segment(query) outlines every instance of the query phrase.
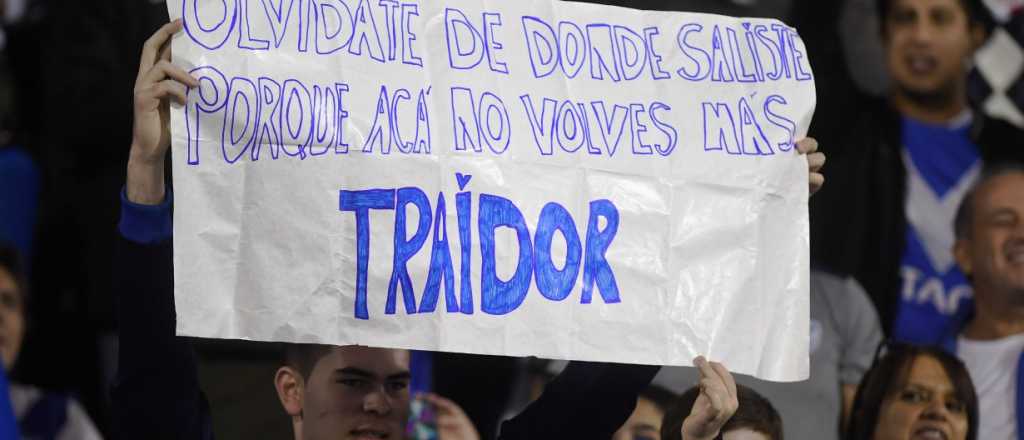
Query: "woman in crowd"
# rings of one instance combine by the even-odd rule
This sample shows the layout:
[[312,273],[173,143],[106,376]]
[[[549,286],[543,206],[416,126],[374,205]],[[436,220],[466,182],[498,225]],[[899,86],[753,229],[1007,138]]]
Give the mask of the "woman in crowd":
[[847,440],[904,440],[915,439],[976,440],[978,423],[978,405],[974,387],[964,365],[957,358],[936,348],[928,348],[902,344],[879,347],[884,353],[878,357],[858,387],[846,435]]

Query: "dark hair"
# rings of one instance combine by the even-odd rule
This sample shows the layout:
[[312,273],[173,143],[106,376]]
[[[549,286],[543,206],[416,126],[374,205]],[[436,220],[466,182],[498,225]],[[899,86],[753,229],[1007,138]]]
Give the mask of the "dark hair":
[[7,270],[13,278],[17,286],[17,290],[21,298],[23,304],[27,303],[29,289],[25,264],[20,252],[14,247],[7,243],[0,242],[0,268]]
[[295,368],[302,376],[304,382],[308,380],[316,363],[324,356],[328,354],[333,347],[328,345],[312,344],[282,343],[283,364]]
[[[784,440],[782,421],[780,415],[768,400],[752,389],[743,385],[737,384],[738,409],[722,428],[719,437],[726,432],[744,428],[764,434],[771,440]],[[682,394],[665,414],[662,424],[661,433],[661,440],[682,440],[681,430],[684,419],[689,415],[696,400],[700,393],[699,387],[693,387]]]
[[672,404],[676,400],[677,395],[669,390],[660,386],[652,384],[640,392],[639,397],[649,400],[663,412],[667,412]]
[[985,185],[988,181],[1006,174],[1017,173],[1024,173],[1024,163],[1013,161],[1006,161],[986,166],[981,175],[964,197],[959,206],[955,216],[954,225],[954,231],[956,239],[961,239],[970,238],[971,229],[974,221],[974,202],[976,194],[981,187]]
[[[988,10],[981,0],[957,0],[966,14],[971,25],[981,25],[988,33],[994,27],[995,22]],[[879,21],[882,25],[881,27],[884,33],[885,26],[884,24],[895,1],[896,0],[876,0],[876,4]]]
[[868,440],[874,437],[884,400],[897,391],[909,378],[911,366],[916,359],[922,356],[929,356],[940,363],[953,386],[958,399],[965,405],[968,419],[968,427],[967,440],[976,440],[978,427],[978,403],[973,384],[964,364],[954,356],[934,347],[924,347],[906,344],[883,343],[879,348],[878,353],[885,352],[880,358],[877,353],[872,366],[859,384],[846,429],[846,440]]

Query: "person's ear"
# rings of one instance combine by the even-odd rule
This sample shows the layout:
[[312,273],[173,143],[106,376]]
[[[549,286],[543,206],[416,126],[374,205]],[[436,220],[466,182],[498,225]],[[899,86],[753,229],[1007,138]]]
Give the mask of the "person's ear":
[[302,415],[304,396],[304,380],[301,374],[292,367],[285,366],[278,369],[275,375],[274,382],[277,394],[285,412],[291,416],[296,417]]
[[956,262],[960,269],[967,278],[971,277],[973,268],[971,258],[972,256],[970,246],[970,239],[961,238],[956,240],[953,248],[953,252]]

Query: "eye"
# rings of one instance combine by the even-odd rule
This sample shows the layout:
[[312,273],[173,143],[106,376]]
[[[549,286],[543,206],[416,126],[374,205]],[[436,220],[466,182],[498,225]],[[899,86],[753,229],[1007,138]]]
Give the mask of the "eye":
[[922,391],[913,389],[907,389],[902,391],[899,395],[900,400],[905,402],[912,403],[919,403],[926,402],[930,400],[926,393]]
[[953,20],[953,13],[946,9],[940,9],[932,11],[931,16],[934,23],[938,25],[945,25],[951,23]]
[[6,308],[13,309],[17,308],[19,303],[17,295],[13,292],[9,291],[0,291],[0,305]]
[[348,387],[353,388],[363,388],[369,385],[368,381],[364,379],[344,378],[338,380],[338,384],[339,383]]
[[895,8],[890,14],[889,18],[891,23],[898,25],[906,25],[911,23],[916,19],[916,14],[914,10],[907,8]]
[[966,413],[966,404],[961,401],[957,399],[952,399],[946,403],[946,407],[949,412],[959,414]]
[[1016,216],[1008,214],[1001,214],[993,217],[992,222],[995,225],[1001,227],[1014,227],[1017,222]]
[[408,387],[408,381],[389,381],[386,386],[389,392],[394,393],[405,391]]

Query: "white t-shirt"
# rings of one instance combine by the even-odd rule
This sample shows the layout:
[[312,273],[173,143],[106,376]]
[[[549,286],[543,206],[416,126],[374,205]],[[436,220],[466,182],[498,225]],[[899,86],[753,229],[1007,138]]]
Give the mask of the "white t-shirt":
[[989,440],[1017,440],[1017,429],[1024,429],[1016,426],[1016,397],[1017,385],[1016,381],[1018,364],[1021,354],[1024,350],[1024,333],[995,340],[972,340],[961,336],[958,341],[957,354],[966,366],[979,398],[979,430],[977,438]]

